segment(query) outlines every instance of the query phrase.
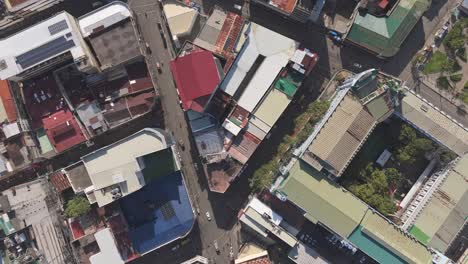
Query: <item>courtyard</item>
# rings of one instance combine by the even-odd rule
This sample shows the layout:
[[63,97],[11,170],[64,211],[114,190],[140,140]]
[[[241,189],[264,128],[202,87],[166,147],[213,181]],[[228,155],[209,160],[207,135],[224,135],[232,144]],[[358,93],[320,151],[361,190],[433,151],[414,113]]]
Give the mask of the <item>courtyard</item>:
[[398,205],[405,195],[411,188],[418,178],[428,165],[437,147],[433,142],[394,115],[385,121],[379,124],[371,134],[364,145],[350,164],[340,179],[341,184],[360,198],[382,213],[388,216],[396,212]]

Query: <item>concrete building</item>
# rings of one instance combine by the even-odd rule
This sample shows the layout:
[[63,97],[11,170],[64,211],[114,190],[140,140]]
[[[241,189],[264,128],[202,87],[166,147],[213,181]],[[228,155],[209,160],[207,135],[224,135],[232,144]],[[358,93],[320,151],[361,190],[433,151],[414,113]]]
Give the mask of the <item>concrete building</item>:
[[349,30],[346,35],[346,40],[361,47],[374,54],[380,57],[391,57],[395,55],[416,24],[431,4],[431,0],[399,0],[397,1],[366,1],[366,6],[360,6],[355,12],[355,17]]
[[397,108],[397,115],[409,123],[414,127],[435,141],[445,146],[460,156],[461,156],[468,152],[468,129],[456,120],[449,116],[439,109],[425,100],[425,99],[411,91],[407,91],[407,92],[401,103]]
[[310,22],[318,22],[323,8],[327,0],[319,0],[315,1],[309,0],[254,0],[253,3],[260,5],[273,10],[279,13],[283,16],[295,21],[303,23]]
[[199,13],[195,9],[185,5],[180,2],[174,1],[165,1],[163,7],[164,14],[167,20],[167,21],[173,41],[178,45],[180,45],[179,39],[187,37],[192,33],[192,30],[198,18]]
[[227,72],[235,59],[235,55],[237,52],[235,48],[239,38],[242,36],[241,31],[242,31],[245,20],[242,16],[232,12],[226,12],[220,8],[215,7],[209,17],[196,39],[194,40],[194,44],[212,52],[226,59],[225,72]]
[[[229,44],[238,51],[237,57],[231,62],[227,59],[225,67],[230,64],[229,70],[216,88],[209,97],[209,101],[204,104],[202,115],[191,113],[189,117],[199,152],[206,160],[206,169],[211,190],[222,193],[226,191],[230,182],[242,172],[242,168],[253,154],[258,146],[267,135],[290,103],[304,79],[314,67],[318,59],[317,55],[306,49],[299,49],[297,42],[254,23],[245,24],[242,30],[237,29],[236,17],[223,16],[220,12],[217,16],[220,23],[224,22],[219,35],[229,36],[231,31],[237,38],[237,32],[244,32],[235,43]],[[231,27],[232,31],[224,29],[225,25]],[[201,40],[198,42],[211,46]],[[207,40],[206,36],[202,38]]]
[[[166,149],[171,152],[171,142],[169,138],[165,133],[155,129],[151,129],[147,128],[121,140],[93,152],[82,157],[81,161],[86,169],[86,171],[92,185],[84,187],[83,184],[72,182],[74,178],[70,177],[71,185],[85,191],[91,203],[97,203],[99,207],[109,204],[120,198],[132,193],[142,188],[147,183],[148,177],[143,174],[147,165],[144,160],[147,155],[153,153],[157,153]],[[176,166],[173,161],[171,166]]]
[[100,70],[105,71],[121,65],[137,58],[142,57],[137,36],[131,21],[132,17],[131,11],[125,3],[118,1],[114,1],[78,18],[78,23],[83,37],[96,56],[100,66]]
[[305,217],[313,223],[322,225],[348,241],[379,263],[432,263],[432,256],[430,251],[424,246],[386,219],[339,185],[330,181],[324,174],[318,171],[300,159],[293,159],[291,168],[287,173],[287,177],[278,186],[273,188],[278,197],[283,200],[288,200],[305,211]]
[[63,12],[0,41],[0,48],[3,52],[0,58],[0,79],[4,80],[9,79],[17,81],[44,73],[60,63],[72,59],[82,71],[88,72],[96,69],[97,63],[94,59],[94,57],[82,37],[76,19],[67,13]]
[[394,97],[400,84],[398,80],[387,77],[379,74],[377,70],[372,69],[356,75],[343,83],[338,89],[337,94],[332,101],[329,109],[323,118],[318,124],[313,132],[299,150],[299,155],[310,165],[319,171],[326,171],[336,177],[340,177],[354,156],[377,124],[393,113],[394,109]]
[[[466,180],[468,177],[468,154],[466,154],[453,164],[446,175],[442,174],[439,176],[441,180],[434,191],[429,195],[430,199],[425,199],[416,215],[407,226],[410,233],[422,243],[439,251],[445,254],[458,235],[463,235],[463,229],[466,224],[466,217],[468,214],[468,184]],[[421,190],[420,195],[427,189],[425,185]]]
[[271,262],[269,258],[268,251],[257,245],[253,243],[245,243],[241,248],[238,256],[234,262],[236,264],[270,264]]
[[[313,249],[299,240],[298,230],[286,221],[283,217],[257,198],[254,197],[243,210],[239,219],[246,229],[255,235],[261,241],[266,245],[275,243],[280,241],[290,247],[288,256],[294,263],[303,264],[325,264],[330,262],[326,261],[322,256]],[[243,257],[241,252],[239,257],[235,263],[239,261],[249,259],[247,256]],[[260,252],[251,254],[255,257],[263,256],[264,252],[260,250]]]
[[100,250],[100,252],[90,257],[91,264],[110,263],[121,264],[125,263],[120,254],[117,248],[116,242],[111,230],[108,228],[106,228],[100,231],[99,231],[94,234],[95,238]]

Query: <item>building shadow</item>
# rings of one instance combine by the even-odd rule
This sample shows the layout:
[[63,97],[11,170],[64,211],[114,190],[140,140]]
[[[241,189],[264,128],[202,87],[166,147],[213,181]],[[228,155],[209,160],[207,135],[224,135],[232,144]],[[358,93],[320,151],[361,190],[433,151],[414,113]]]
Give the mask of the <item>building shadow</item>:
[[418,51],[424,47],[425,42],[426,38],[426,34],[424,31],[423,23],[421,19],[420,19],[408,36],[403,43],[400,49],[397,54],[393,57],[387,60],[382,67],[383,71],[394,76],[399,76],[403,71],[408,64],[410,64],[414,56]]

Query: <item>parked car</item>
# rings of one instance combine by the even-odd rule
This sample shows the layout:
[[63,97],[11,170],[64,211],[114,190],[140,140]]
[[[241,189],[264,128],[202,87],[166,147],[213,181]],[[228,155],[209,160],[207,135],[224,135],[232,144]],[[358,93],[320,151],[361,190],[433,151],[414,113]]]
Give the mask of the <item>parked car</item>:
[[207,220],[210,221],[211,221],[211,217],[209,212],[207,210],[206,214]]
[[214,242],[214,247],[217,253],[219,254],[220,252],[218,244],[216,240]]

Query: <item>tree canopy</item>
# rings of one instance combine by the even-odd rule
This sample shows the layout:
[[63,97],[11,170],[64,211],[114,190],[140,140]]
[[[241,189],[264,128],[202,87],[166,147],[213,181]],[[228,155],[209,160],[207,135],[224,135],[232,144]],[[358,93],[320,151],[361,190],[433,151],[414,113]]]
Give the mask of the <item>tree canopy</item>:
[[400,142],[401,140],[401,145],[397,151],[396,155],[397,159],[401,162],[405,162],[411,164],[415,161],[417,156],[422,155],[426,153],[434,150],[434,146],[432,142],[428,138],[419,137],[414,129],[407,125],[403,125],[399,137]]
[[281,142],[278,146],[275,154],[270,161],[264,164],[255,171],[249,180],[249,184],[253,192],[258,192],[265,188],[269,187],[273,182],[277,171],[280,165],[279,161],[286,161],[291,157],[291,152],[295,145],[302,143],[312,132],[316,123],[317,123],[329,108],[329,101],[321,101],[317,100],[309,104],[305,112],[304,112],[294,119],[294,133],[290,135],[288,134],[284,136]]
[[65,211],[65,215],[70,218],[84,215],[90,211],[90,204],[87,198],[80,196],[75,196],[74,198],[68,201],[66,207]]

